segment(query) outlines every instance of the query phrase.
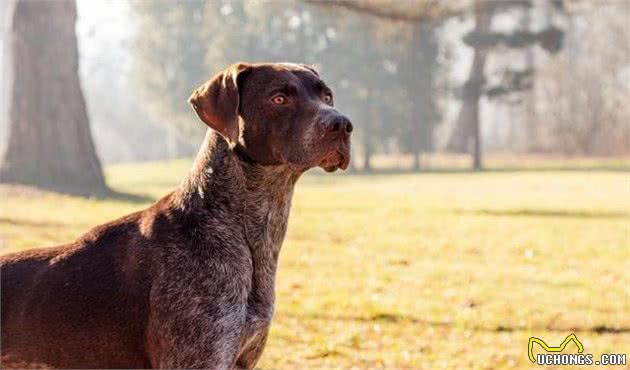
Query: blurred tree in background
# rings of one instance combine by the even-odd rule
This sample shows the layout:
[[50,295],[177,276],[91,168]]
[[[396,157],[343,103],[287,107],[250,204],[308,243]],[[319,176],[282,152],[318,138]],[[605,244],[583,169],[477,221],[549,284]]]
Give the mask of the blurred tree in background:
[[204,8],[207,2],[199,0],[181,1],[156,0],[154,1],[131,1],[132,13],[138,25],[137,36],[133,48],[132,81],[142,97],[148,113],[159,122],[164,122],[170,136],[174,138],[183,136],[186,142],[191,142],[190,146],[177,146],[183,141],[173,140],[170,144],[175,155],[180,156],[192,153],[203,135],[204,125],[190,125],[194,116],[186,102],[192,90],[207,79],[208,71],[203,62],[207,51],[207,37],[204,33]]
[[526,16],[533,5],[532,0],[523,0],[504,2],[474,0],[474,12],[475,28],[464,37],[464,42],[469,46],[474,48],[474,55],[468,78],[462,89],[462,105],[448,148],[454,151],[464,152],[470,149],[472,140],[473,169],[478,170],[482,168],[482,138],[480,116],[480,99],[484,96],[495,99],[508,95],[523,92],[531,87],[530,79],[533,73],[533,65],[529,64],[523,69],[513,69],[509,67],[501,71],[501,80],[493,85],[488,82],[485,69],[488,53],[513,49],[527,49],[533,45],[539,44],[547,51],[555,53],[562,47],[563,32],[551,24],[547,24],[547,28],[540,31],[525,30],[514,30],[508,33],[495,31],[491,29],[493,17],[502,12],[522,11]]
[[404,87],[410,103],[411,115],[408,124],[400,137],[401,143],[407,151],[413,154],[413,168],[418,171],[421,167],[421,152],[431,152],[434,148],[434,129],[442,120],[443,114],[439,99],[444,87],[441,81],[447,66],[439,61],[439,45],[438,33],[440,25],[435,21],[427,21],[422,23],[415,22],[408,26],[410,35],[407,52],[407,57],[402,60],[401,64],[400,83]]
[[[560,152],[566,155],[611,155],[628,152],[630,147],[630,3],[626,2],[620,7],[598,7],[598,3],[578,2],[567,8],[569,17],[567,28],[566,52],[542,65],[537,75],[535,89],[539,97],[532,121],[545,123],[539,130],[539,136],[535,138],[540,144],[540,150],[547,153]],[[585,22],[581,14],[588,14],[591,21]]]
[[4,182],[34,185],[75,193],[86,194],[103,193],[107,191],[99,159],[96,154],[91,135],[89,121],[79,79],[79,61],[75,25],[77,15],[75,1],[53,2],[17,1],[13,7],[10,37],[12,80],[10,95],[9,117],[12,124],[10,130],[7,148],[2,160],[0,171],[0,180]]

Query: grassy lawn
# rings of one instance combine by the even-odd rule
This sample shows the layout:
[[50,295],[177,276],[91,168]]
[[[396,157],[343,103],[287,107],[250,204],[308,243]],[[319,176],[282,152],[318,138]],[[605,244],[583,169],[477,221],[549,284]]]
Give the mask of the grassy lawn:
[[[531,364],[527,357],[527,339],[535,335],[554,347],[572,332],[598,360],[600,353],[630,353],[630,173],[621,171],[543,171],[377,175],[307,175],[297,186],[288,233],[281,256],[277,288],[277,306],[270,339],[259,366],[266,369],[353,368],[442,368],[463,369],[528,368]],[[0,239],[2,253],[31,247],[71,241],[92,226],[145,207],[151,200],[86,199],[5,186],[1,188]],[[109,166],[107,173],[110,185],[119,191],[157,198],[176,185],[190,166],[190,161]]]

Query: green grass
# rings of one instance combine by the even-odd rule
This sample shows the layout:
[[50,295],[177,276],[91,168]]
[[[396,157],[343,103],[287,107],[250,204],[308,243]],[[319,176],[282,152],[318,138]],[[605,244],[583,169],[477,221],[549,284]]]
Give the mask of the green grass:
[[[351,368],[441,368],[464,369],[526,368],[531,365],[527,357],[527,338],[535,335],[554,347],[572,332],[583,342],[586,353],[630,353],[630,175],[626,171],[543,171],[350,176],[309,174],[297,185],[287,239],[282,250],[277,285],[277,308],[267,347],[259,365],[264,369]],[[88,228],[146,206],[147,202],[80,198],[2,186],[0,217],[0,237],[3,252],[70,241]],[[107,168],[108,182],[118,191],[158,198],[178,183],[190,166],[189,160],[168,163],[120,165]]]

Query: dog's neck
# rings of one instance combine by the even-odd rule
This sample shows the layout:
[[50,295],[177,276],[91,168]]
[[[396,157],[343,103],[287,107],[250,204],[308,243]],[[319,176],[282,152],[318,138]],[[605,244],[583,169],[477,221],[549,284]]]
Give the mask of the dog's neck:
[[233,150],[221,136],[209,129],[196,159],[191,172],[180,188],[178,197],[181,208],[200,216],[207,217],[212,227],[236,228],[231,230],[236,235],[240,235],[249,248],[254,262],[254,293],[252,299],[264,301],[270,299],[273,303],[273,287],[278,256],[286,231],[291,202],[294,186],[301,174],[285,165],[271,166],[264,166],[254,163]]
[[[218,209],[233,216],[240,217],[246,222],[248,238],[258,237],[267,230],[261,230],[262,226],[274,228],[286,223],[294,187],[302,172],[294,170],[287,165],[265,166],[258,164],[239,154],[218,134],[212,130],[208,130],[190,174],[181,185],[179,191],[182,208],[195,208],[209,211]],[[276,244],[282,241],[285,232],[278,234],[278,230],[268,230],[272,233],[268,237]]]
[[182,209],[188,207],[193,213],[207,218],[210,228],[219,227],[229,230],[235,237],[234,242],[246,244],[250,251],[253,264],[252,292],[249,306],[255,316],[271,318],[274,299],[274,284],[279,252],[285,236],[294,186],[301,174],[284,165],[274,166],[263,166],[252,162],[232,149],[224,139],[213,131],[209,129],[189,176],[182,184],[179,197]]

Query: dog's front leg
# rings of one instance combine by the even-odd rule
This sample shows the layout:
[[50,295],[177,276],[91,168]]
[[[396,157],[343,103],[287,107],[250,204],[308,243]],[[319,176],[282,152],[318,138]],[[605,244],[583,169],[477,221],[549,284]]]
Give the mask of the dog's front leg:
[[260,331],[256,334],[250,338],[248,343],[246,343],[238,357],[236,364],[236,369],[254,369],[255,366],[262,354],[267,340],[268,334],[268,330],[265,329]]
[[[190,369],[207,369],[228,370],[234,368],[240,347],[247,316],[247,291],[248,281],[238,278],[247,275],[225,263],[220,266],[201,268],[195,265],[184,267],[164,269],[154,282],[150,294],[150,312],[146,335],[146,347],[147,353],[153,368]],[[194,274],[186,274],[181,271],[198,271]],[[211,275],[203,272],[212,271]]]

